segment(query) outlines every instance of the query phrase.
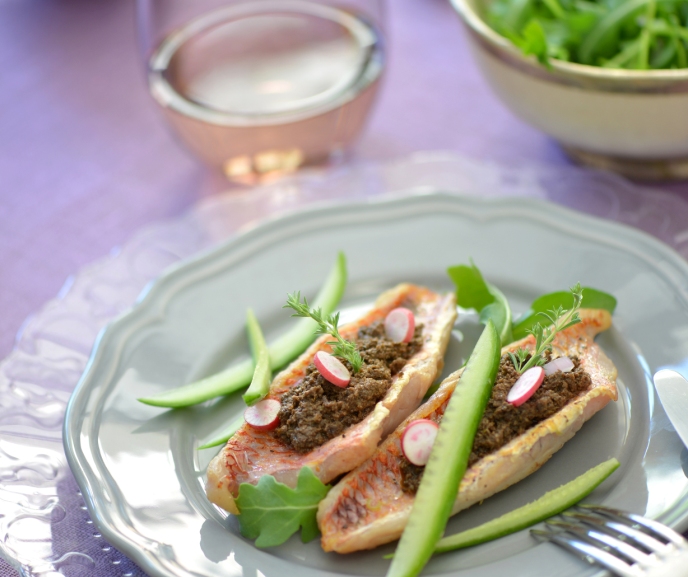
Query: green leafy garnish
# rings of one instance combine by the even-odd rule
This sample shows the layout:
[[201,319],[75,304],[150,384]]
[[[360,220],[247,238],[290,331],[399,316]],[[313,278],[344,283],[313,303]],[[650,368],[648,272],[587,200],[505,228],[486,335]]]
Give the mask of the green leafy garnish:
[[339,312],[325,316],[320,308],[315,309],[310,307],[305,297],[302,303],[300,292],[296,292],[288,295],[287,302],[283,308],[291,308],[296,312],[291,316],[311,318],[319,325],[316,334],[325,334],[333,336],[336,340],[326,343],[332,346],[332,355],[347,360],[355,373],[360,371],[363,361],[358,350],[353,342],[343,339],[340,334],[338,328],[339,316]]
[[479,313],[481,322],[486,325],[488,320],[492,320],[499,334],[502,347],[513,341],[512,330],[512,319],[511,310],[505,297],[496,287],[485,281],[480,271],[472,261],[470,265],[459,265],[448,268],[447,273],[456,286],[457,304],[463,308],[474,309]]
[[[526,337],[540,323],[542,314],[552,315],[557,309],[568,310],[574,306],[574,295],[569,291],[558,291],[543,295],[534,300],[527,312],[520,316],[516,322],[512,323],[512,312],[506,299],[499,289],[485,280],[477,266],[471,261],[470,265],[459,265],[448,268],[448,274],[456,286],[457,304],[465,309],[474,309],[479,312],[481,321],[484,325],[491,319],[499,332],[502,346]],[[581,290],[586,309],[601,309],[613,313],[617,304],[616,298],[609,294],[593,288],[586,287]]]
[[688,0],[494,0],[488,4],[485,16],[487,23],[496,31],[508,39],[525,54],[534,54],[541,63],[549,66],[549,58],[611,68],[640,69],[667,69],[687,67],[686,48],[688,44]]
[[[513,336],[514,340],[519,340],[525,337],[529,334],[529,330],[539,322],[539,313],[543,313],[558,307],[568,309],[573,306],[573,295],[568,291],[559,291],[544,295],[538,298],[530,305],[530,309],[516,320],[513,326]],[[584,309],[601,309],[613,313],[617,304],[616,298],[609,294],[589,287],[584,287],[582,290]]]
[[515,353],[509,352],[509,356],[518,373],[522,373],[534,366],[540,366],[545,364],[544,354],[552,348],[552,342],[557,333],[581,322],[578,312],[583,298],[583,290],[579,282],[569,290],[573,296],[573,303],[570,309],[566,310],[559,306],[546,312],[537,313],[546,319],[548,325],[544,327],[539,323],[528,330],[536,339],[535,350],[531,353],[520,347]]
[[242,535],[247,538],[256,540],[255,545],[260,548],[281,545],[301,527],[301,540],[305,543],[317,537],[319,533],[316,520],[316,515],[319,502],[326,496],[331,486],[323,484],[309,467],[302,467],[298,474],[297,487],[293,489],[284,484],[278,482],[270,475],[262,476],[256,486],[248,483],[241,483],[236,503],[241,513],[238,517]]

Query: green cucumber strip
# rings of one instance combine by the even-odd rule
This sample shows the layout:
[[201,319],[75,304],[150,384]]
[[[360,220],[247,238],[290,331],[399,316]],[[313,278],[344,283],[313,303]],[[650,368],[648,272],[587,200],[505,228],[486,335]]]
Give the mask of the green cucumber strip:
[[619,467],[619,462],[613,458],[592,468],[580,476],[557,488],[546,493],[536,500],[488,522],[471,529],[440,539],[435,548],[435,552],[440,553],[475,545],[499,538],[526,528],[558,514],[572,506],[587,496]]
[[[235,392],[247,386],[251,381],[254,371],[253,361],[248,359],[214,375],[152,397],[137,399],[141,402],[149,405],[168,408],[179,408],[197,404],[213,398]],[[280,369],[300,354],[314,341],[317,324],[312,319],[302,318],[297,320],[293,327],[269,346],[271,370]],[[315,308],[321,308],[324,314],[332,314],[343,294],[346,284],[347,276],[346,259],[344,253],[339,253],[337,260],[328,277],[311,305]]]
[[197,404],[216,397],[240,390],[250,383],[254,370],[252,358],[242,362],[214,375],[152,397],[137,399],[142,403],[154,406],[168,408],[181,408]]
[[492,390],[500,359],[500,342],[498,333],[492,321],[488,322],[472,353],[451,397],[444,415],[418,490],[408,522],[400,540],[387,577],[414,577],[419,574],[430,557],[443,532],[457,494],[459,484],[465,472],[476,432]]
[[[528,330],[537,324],[543,322],[543,317],[537,313],[546,312],[560,306],[565,309],[569,309],[573,303],[573,297],[570,291],[557,291],[540,296],[532,303],[529,310],[520,317],[513,326],[513,340],[520,340],[529,334]],[[613,314],[617,304],[616,298],[610,294],[588,287],[584,287],[581,308],[586,309],[603,309]]]
[[243,412],[235,418],[226,429],[223,430],[218,436],[198,447],[199,450],[215,447],[219,445],[224,445],[238,430],[244,422]]
[[269,351],[259,324],[252,309],[247,309],[247,329],[251,351],[255,364],[255,368],[252,380],[249,387],[242,397],[248,406],[254,404],[267,395],[271,381],[271,372]]

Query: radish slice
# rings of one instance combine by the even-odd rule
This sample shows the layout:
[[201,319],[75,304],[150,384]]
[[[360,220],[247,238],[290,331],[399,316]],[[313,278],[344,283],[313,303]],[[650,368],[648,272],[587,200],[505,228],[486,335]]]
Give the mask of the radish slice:
[[246,408],[244,412],[244,416],[246,423],[258,431],[268,431],[276,428],[279,423],[279,419],[278,415],[282,404],[278,400],[272,399],[265,399],[252,406]]
[[385,331],[388,338],[394,342],[409,342],[412,340],[415,328],[415,319],[412,311],[406,308],[400,307],[389,312],[385,319]]
[[435,422],[427,419],[415,420],[408,424],[403,433],[401,439],[401,445],[404,456],[414,465],[422,466],[426,465],[439,428]]
[[534,393],[542,383],[544,379],[545,373],[544,368],[537,366],[529,369],[522,374],[515,383],[507,395],[507,401],[515,406],[519,406],[526,402]]
[[314,363],[319,372],[327,381],[336,386],[344,388],[350,383],[351,376],[345,365],[337,358],[330,354],[323,351],[318,351],[314,357]]
[[545,373],[548,376],[557,372],[569,372],[574,369],[574,364],[572,360],[567,356],[563,356],[555,359],[551,361],[543,366]]

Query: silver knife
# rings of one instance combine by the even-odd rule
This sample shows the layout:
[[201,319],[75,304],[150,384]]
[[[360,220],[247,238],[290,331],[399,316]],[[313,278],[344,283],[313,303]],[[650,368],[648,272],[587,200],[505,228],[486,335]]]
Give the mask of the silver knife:
[[686,447],[688,447],[688,380],[674,370],[664,369],[657,372],[654,376],[654,384],[663,407],[676,431]]

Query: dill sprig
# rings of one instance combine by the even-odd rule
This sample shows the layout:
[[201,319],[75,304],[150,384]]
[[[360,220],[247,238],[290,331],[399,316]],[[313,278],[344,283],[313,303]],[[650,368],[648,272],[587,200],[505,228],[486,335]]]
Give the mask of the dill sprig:
[[538,313],[546,318],[548,322],[545,328],[539,323],[527,331],[535,337],[536,342],[534,351],[528,360],[529,351],[520,347],[515,353],[508,353],[513,364],[518,373],[521,374],[533,366],[540,366],[545,364],[544,354],[552,349],[552,343],[557,333],[581,322],[578,312],[583,298],[581,285],[578,283],[573,287],[569,289],[573,296],[573,304],[571,308],[566,310],[560,306],[545,312]]
[[305,297],[301,300],[300,291],[288,295],[287,302],[283,308],[291,308],[296,312],[291,316],[298,317],[304,317],[313,319],[318,325],[317,334],[326,334],[331,335],[337,340],[326,343],[332,346],[332,355],[346,360],[350,363],[354,373],[360,372],[363,362],[359,352],[356,348],[355,344],[342,338],[338,330],[339,312],[324,317],[321,309],[312,309],[309,305]]

